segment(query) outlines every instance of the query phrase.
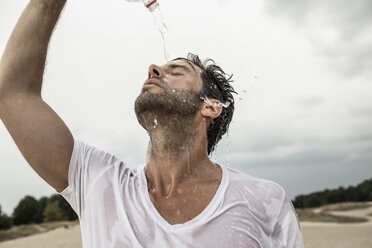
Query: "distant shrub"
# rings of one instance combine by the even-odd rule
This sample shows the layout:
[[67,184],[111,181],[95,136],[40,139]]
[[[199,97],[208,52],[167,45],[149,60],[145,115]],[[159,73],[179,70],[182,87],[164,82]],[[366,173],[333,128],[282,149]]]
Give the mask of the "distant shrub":
[[306,197],[306,201],[305,205],[307,205],[309,207],[316,207],[321,206],[322,203],[320,197],[318,195],[314,194],[315,195],[310,195],[307,199]]
[[48,204],[50,204],[56,201],[58,202],[58,205],[63,214],[66,218],[66,220],[72,221],[78,219],[78,217],[67,201],[60,195],[59,194],[55,194],[51,196],[48,201]]
[[39,210],[35,220],[35,223],[42,223],[44,220],[44,213],[46,206],[47,208],[48,200],[49,200],[48,197],[44,197],[46,196],[42,197],[38,200],[39,206]]
[[[13,224],[17,225],[46,222],[55,221],[67,220],[72,221],[78,219],[77,215],[66,200],[59,194],[55,194],[49,197],[42,197],[38,200],[31,196],[27,196],[22,199],[14,210],[12,215],[13,219]],[[12,218],[7,219],[7,221],[11,221],[10,223],[12,224]],[[5,221],[5,216],[0,221]]]
[[0,230],[5,230],[10,229],[12,225],[12,221],[11,218],[6,215],[7,214],[2,213],[2,209],[0,204]]
[[54,201],[54,202],[47,205],[44,212],[44,220],[45,222],[58,221],[66,220],[67,218],[62,211],[59,206],[59,202],[58,201]]
[[301,195],[297,196],[293,202],[293,205],[297,208],[316,207],[327,204],[334,203],[347,202],[345,201],[352,202],[357,202],[372,201],[372,179],[366,180],[356,186],[350,186],[347,188],[340,187],[336,189],[331,190],[327,189],[323,191],[316,192],[306,195]]
[[36,219],[39,212],[39,204],[37,200],[33,197],[31,196],[27,196],[22,199],[14,210],[13,215],[13,221],[14,225],[29,224],[35,222]]

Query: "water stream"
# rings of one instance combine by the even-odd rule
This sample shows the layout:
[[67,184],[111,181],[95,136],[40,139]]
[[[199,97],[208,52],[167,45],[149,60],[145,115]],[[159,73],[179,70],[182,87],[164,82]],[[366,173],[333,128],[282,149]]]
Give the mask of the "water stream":
[[150,12],[152,14],[155,26],[158,29],[162,36],[163,42],[163,46],[164,56],[167,62],[170,61],[171,57],[170,52],[170,41],[169,30],[165,22],[163,15],[161,11],[160,5],[157,0],[127,0],[125,1],[132,2],[140,2],[144,4],[145,6]]

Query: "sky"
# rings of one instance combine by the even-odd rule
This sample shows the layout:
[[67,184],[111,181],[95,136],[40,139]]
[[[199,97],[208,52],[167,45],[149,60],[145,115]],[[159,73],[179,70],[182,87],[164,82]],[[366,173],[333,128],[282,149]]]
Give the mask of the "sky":
[[[280,1],[270,0],[251,1],[235,0],[189,0],[184,2],[172,0],[159,0],[161,10],[169,29],[171,57],[185,57],[190,51],[204,58],[212,58],[228,73],[233,75],[233,85],[238,94],[235,99],[235,113],[229,132],[219,144],[217,150],[211,157],[215,161],[257,177],[268,179],[281,185],[292,200],[297,195],[342,186],[354,185],[372,177],[372,17],[372,2],[368,0],[306,0],[300,1],[284,0]],[[149,64],[165,65],[161,35],[155,28],[151,15],[142,4],[118,0],[87,0],[73,1],[69,0],[57,26],[50,44],[42,94],[43,99],[54,109],[69,127],[75,138],[113,154],[133,168],[145,162],[145,151],[148,140],[147,134],[138,123],[134,111],[134,102],[147,76]],[[18,201],[26,195],[31,195],[37,198],[57,193],[37,175],[25,161],[3,124],[0,121],[0,205],[7,214],[11,214]],[[0,53],[2,54],[12,30],[28,1],[24,0],[0,1]]]

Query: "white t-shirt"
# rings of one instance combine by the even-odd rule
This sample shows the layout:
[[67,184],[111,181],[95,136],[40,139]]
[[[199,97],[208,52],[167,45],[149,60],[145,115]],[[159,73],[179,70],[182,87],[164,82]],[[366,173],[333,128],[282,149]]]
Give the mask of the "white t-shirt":
[[304,247],[299,223],[292,204],[281,187],[277,184],[267,180],[256,178],[228,167],[222,166],[222,179],[219,187],[215,195],[207,207],[197,216],[186,223],[171,225],[161,216],[152,203],[149,197],[146,178],[144,172],[144,166],[140,166],[136,169],[128,168],[125,163],[108,153],[95,148],[75,139],[69,170],[69,186],[60,194],[68,201],[79,217],[81,227],[83,246],[87,248],[100,247],[104,248],[141,247],[161,248],[206,247],[220,248],[259,247],[267,248],[296,247]]

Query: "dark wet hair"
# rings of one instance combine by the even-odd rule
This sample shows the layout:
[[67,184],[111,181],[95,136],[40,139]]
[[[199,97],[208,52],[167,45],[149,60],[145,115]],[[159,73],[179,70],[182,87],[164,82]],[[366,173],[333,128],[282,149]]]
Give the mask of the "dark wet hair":
[[198,56],[189,52],[187,58],[178,58],[174,60],[178,60],[183,59],[196,65],[202,69],[201,77],[203,82],[202,89],[200,93],[200,98],[205,97],[212,98],[218,100],[223,103],[229,102],[230,104],[227,108],[223,107],[220,116],[214,119],[211,124],[207,129],[208,147],[208,154],[214,151],[215,147],[225,133],[227,132],[233,116],[234,110],[234,98],[232,93],[236,93],[234,89],[230,83],[233,82],[232,75],[227,74],[223,71],[221,67],[217,66],[212,59],[207,59],[202,62]]

